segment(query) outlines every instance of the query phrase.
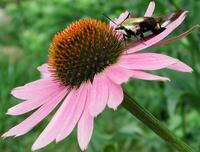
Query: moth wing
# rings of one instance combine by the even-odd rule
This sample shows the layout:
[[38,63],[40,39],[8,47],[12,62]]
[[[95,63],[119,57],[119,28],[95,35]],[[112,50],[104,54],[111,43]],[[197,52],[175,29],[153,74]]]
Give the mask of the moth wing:
[[159,18],[157,18],[158,22],[160,22],[161,27],[165,27],[172,22],[178,18],[183,12],[182,10],[174,12],[173,12],[169,14]]

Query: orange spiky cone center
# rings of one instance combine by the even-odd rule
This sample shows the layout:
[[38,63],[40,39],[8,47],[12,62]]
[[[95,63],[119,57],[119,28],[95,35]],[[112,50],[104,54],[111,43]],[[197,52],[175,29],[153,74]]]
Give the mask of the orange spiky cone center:
[[122,42],[117,35],[116,32],[105,23],[94,19],[82,19],[78,21],[69,25],[67,28],[62,31],[57,33],[54,37],[49,49],[48,64],[53,75],[57,79],[64,85],[72,87],[77,87],[81,85],[85,81],[92,81],[95,75],[103,71],[106,67],[116,63],[123,50],[123,46]]

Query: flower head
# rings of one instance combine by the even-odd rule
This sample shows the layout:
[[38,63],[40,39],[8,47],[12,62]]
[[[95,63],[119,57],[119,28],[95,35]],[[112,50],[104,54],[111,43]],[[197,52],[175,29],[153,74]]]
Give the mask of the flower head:
[[102,72],[106,67],[116,63],[119,57],[123,51],[123,44],[119,37],[113,28],[111,28],[103,22],[93,19],[82,19],[70,25],[63,31],[57,33],[54,37],[50,47],[49,53],[48,64],[51,71],[55,76],[63,85],[72,87],[78,87],[84,82],[88,81],[88,80],[92,81],[95,75]]
[[[159,80],[164,81],[169,79],[165,77],[155,75],[145,72],[151,70],[157,70],[165,68],[171,69],[183,72],[192,72],[191,68],[177,59],[165,55],[154,53],[135,53],[151,46],[172,42],[169,40],[159,42],[164,38],[183,22],[187,12],[183,12],[176,20],[169,24],[163,32],[148,39],[145,44],[135,41],[128,43],[129,48],[125,48],[121,38],[121,35],[114,30],[115,26],[111,22],[109,26],[100,21],[93,19],[82,19],[70,25],[64,30],[55,35],[49,49],[48,64],[41,65],[38,69],[41,74],[41,79],[32,82],[12,90],[12,95],[25,101],[9,109],[7,114],[12,115],[20,115],[35,110],[29,117],[11,129],[3,135],[4,137],[13,136],[20,136],[28,132],[46,117],[54,109],[59,106],[51,121],[37,139],[33,145],[32,150],[40,149],[55,140],[60,141],[67,137],[77,125],[77,133],[79,145],[82,150],[86,149],[92,135],[94,118],[103,111],[106,106],[115,109],[120,105],[123,100],[123,92],[121,84],[125,82],[130,78],[149,80]],[[144,16],[151,16],[153,12],[155,4],[151,2]],[[128,16],[128,11],[121,14],[119,18],[114,21],[119,24]]]

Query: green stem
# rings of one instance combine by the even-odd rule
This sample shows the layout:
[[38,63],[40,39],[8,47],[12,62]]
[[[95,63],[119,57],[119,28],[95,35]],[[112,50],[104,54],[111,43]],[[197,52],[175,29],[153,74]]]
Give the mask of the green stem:
[[182,123],[183,139],[186,139],[186,121],[185,108],[185,103],[186,102],[182,101],[181,109]]
[[122,104],[123,107],[133,115],[139,119],[141,121],[147,126],[151,129],[158,135],[162,138],[177,150],[177,151],[182,152],[193,152],[193,150],[185,143],[168,129],[157,119],[148,111],[142,107],[133,99],[126,93],[124,93],[124,100]]

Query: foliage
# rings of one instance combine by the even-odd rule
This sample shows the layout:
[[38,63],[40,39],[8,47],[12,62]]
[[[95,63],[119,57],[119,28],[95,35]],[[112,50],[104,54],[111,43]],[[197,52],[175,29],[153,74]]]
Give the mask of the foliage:
[[[58,31],[65,28],[68,24],[81,18],[97,18],[108,22],[101,14],[105,13],[112,18],[117,16],[123,11],[127,9],[134,14],[142,15],[149,1],[131,0],[124,1],[122,0],[109,1],[103,0],[53,0],[49,1],[41,0],[1,0],[0,3],[0,135],[29,115],[14,117],[6,116],[5,114],[8,108],[20,102],[9,94],[10,90],[14,87],[18,86],[39,78],[39,75],[36,69],[39,65],[47,61],[47,52],[52,36]],[[200,92],[200,45],[199,41],[200,35],[200,31],[196,31],[189,36],[171,44],[159,47],[151,48],[145,51],[161,52],[168,55],[176,57],[190,65],[195,71],[191,74],[183,74],[168,70],[158,71],[162,75],[167,75],[171,78],[171,82],[152,82],[137,80],[131,80],[124,86],[131,95],[142,105],[148,109],[174,132],[179,136],[185,139],[196,151],[200,151]],[[108,109],[100,116],[95,121],[94,135],[88,148],[87,152],[128,152],[132,151],[139,152],[173,152],[171,148],[150,130],[120,107],[116,112]],[[188,2],[187,0],[169,0],[165,1],[157,0],[155,16],[179,9],[190,10],[185,23],[174,32],[171,36],[182,32],[193,25],[198,23],[200,19],[199,13],[200,5],[200,1],[192,0]],[[30,151],[31,145],[44,128],[49,121],[51,117],[41,123],[29,133],[21,137],[13,139],[0,139],[0,150],[7,152],[19,152]],[[80,151],[77,144],[75,131],[70,137],[57,144],[53,143],[39,151],[43,152],[54,151],[58,152],[69,151],[76,152]]]

